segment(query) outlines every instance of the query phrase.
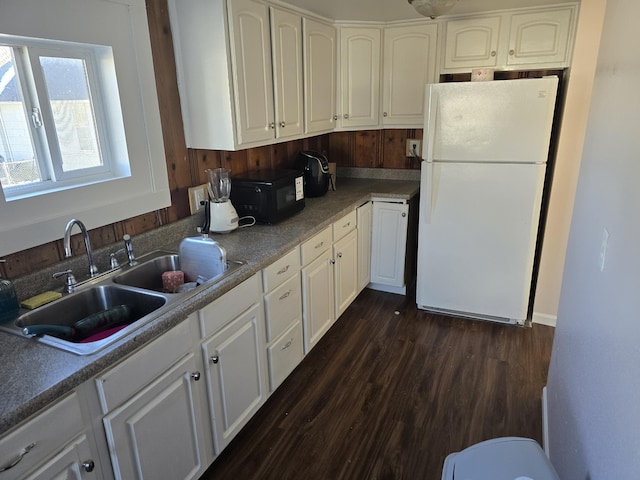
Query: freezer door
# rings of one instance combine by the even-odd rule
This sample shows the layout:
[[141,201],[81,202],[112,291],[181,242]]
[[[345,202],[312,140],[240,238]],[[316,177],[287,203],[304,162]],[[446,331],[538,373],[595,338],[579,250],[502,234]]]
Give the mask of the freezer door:
[[526,319],[530,289],[545,169],[545,165],[422,163],[417,284],[416,300],[419,308],[453,311],[480,317],[492,317],[520,321]]
[[427,86],[427,108],[425,118],[425,140],[423,146],[423,159],[433,161],[522,163],[543,163],[547,162],[557,87],[557,77],[550,78],[510,80],[503,81],[447,83]]

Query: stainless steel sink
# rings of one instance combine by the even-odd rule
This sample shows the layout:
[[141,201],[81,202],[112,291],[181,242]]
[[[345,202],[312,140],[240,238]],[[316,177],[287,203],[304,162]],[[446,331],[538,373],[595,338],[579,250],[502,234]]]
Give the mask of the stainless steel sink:
[[224,278],[240,267],[244,263],[237,261],[229,261],[226,271],[192,290],[180,293],[170,293],[162,292],[162,272],[180,270],[179,254],[159,250],[140,257],[136,266],[124,267],[79,285],[76,292],[66,295],[55,301],[31,311],[25,311],[13,322],[0,324],[0,330],[26,338],[23,332],[24,327],[48,325],[70,327],[94,314],[99,314],[115,307],[126,305],[129,315],[126,323],[104,333],[105,339],[95,337],[71,339],[55,333],[33,336],[33,340],[79,355],[93,354],[130,334],[188,297]]
[[130,313],[123,327],[107,337],[87,342],[81,339],[74,340],[56,337],[54,333],[33,337],[38,341],[81,355],[92,354],[125,336],[154,318],[151,313],[155,312],[167,304],[166,296],[151,292],[138,291],[107,284],[92,286],[91,287],[69,295],[37,309],[24,313],[11,324],[2,325],[2,329],[22,336],[24,327],[48,325],[70,327],[93,314],[99,313],[121,305],[126,305]]
[[[136,266],[125,269],[113,277],[113,281],[118,284],[159,292],[168,293],[163,291],[162,274],[167,271],[173,271],[180,270],[180,259],[178,254],[165,254],[149,260]],[[205,281],[202,285],[208,285],[220,280],[234,271],[242,265],[242,262],[236,261],[227,261],[227,266],[225,271],[221,274]],[[185,278],[185,282],[195,282],[199,279],[193,278]]]

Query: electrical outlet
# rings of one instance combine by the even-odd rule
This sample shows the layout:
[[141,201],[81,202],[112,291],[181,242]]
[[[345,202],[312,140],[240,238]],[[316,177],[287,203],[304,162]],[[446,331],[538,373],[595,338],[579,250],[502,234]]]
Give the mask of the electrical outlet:
[[421,155],[420,147],[421,145],[421,141],[416,139],[407,139],[406,146],[406,157],[420,157]]
[[199,203],[207,198],[207,188],[205,184],[194,187],[188,188],[190,211],[192,215],[202,208],[205,208]]

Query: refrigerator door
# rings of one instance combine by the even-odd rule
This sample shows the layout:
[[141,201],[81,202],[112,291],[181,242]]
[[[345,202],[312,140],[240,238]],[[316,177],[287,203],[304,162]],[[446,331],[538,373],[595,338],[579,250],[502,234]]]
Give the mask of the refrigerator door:
[[419,308],[453,313],[520,324],[526,319],[545,170],[546,165],[524,164],[431,163],[423,162],[422,167],[416,302]]
[[558,81],[557,77],[484,82],[465,82],[428,85],[425,129],[426,137],[423,146],[423,158],[428,161],[459,162],[524,163],[545,163],[547,159]]

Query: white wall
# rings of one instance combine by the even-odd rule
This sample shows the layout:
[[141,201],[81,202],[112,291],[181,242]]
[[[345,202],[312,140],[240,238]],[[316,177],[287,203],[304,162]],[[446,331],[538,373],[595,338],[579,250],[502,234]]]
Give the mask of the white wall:
[[569,77],[566,86],[566,92],[562,122],[559,136],[548,211],[545,226],[545,234],[542,247],[533,312],[533,322],[555,325],[557,315],[566,250],[568,241],[571,218],[585,134],[598,50],[606,0],[582,0],[579,9],[579,15]]
[[[640,51],[638,47],[638,23],[640,4],[637,0],[608,0],[587,131],[571,229],[547,388],[548,400],[549,447],[552,461],[562,479],[600,480],[640,478],[640,180]],[[600,271],[601,246],[605,227],[610,232],[604,270]]]

